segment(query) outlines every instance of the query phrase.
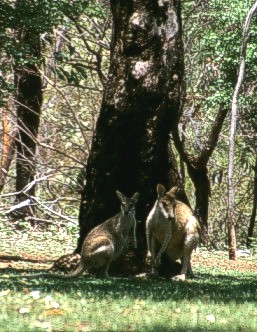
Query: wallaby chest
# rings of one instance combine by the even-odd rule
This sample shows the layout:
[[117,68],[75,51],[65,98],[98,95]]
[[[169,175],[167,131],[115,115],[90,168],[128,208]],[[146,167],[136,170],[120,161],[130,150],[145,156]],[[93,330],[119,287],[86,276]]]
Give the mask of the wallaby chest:
[[176,200],[175,205],[175,223],[178,230],[181,229],[185,228],[186,225],[190,216],[192,216],[192,212],[190,208],[185,204],[182,202]]

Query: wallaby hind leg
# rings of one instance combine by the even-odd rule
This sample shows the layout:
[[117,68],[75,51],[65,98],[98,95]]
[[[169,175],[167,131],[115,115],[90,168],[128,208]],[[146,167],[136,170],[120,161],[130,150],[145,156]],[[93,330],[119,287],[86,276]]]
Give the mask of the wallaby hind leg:
[[89,269],[92,268],[97,269],[103,273],[106,277],[109,277],[109,267],[113,259],[114,255],[114,247],[111,243],[108,245],[103,245],[97,248],[96,250],[85,257],[86,263]]
[[191,254],[198,244],[199,240],[199,238],[198,236],[194,234],[191,234],[186,236],[184,245],[182,263],[182,268],[180,274],[172,278],[172,280],[179,281],[183,281],[185,280],[188,273],[192,275],[193,273],[191,266],[191,261],[190,263],[191,258]]
[[111,262],[105,266],[101,267],[103,268],[93,269],[92,272],[96,278],[109,278],[109,269]]
[[105,277],[108,278],[109,278],[109,269],[111,262],[111,260],[107,265],[105,269]]
[[[193,272],[191,264],[191,256],[190,259],[188,262],[187,266],[187,270],[186,277],[193,277]],[[181,262],[183,268],[184,258],[185,257],[182,257]]]
[[180,274],[173,277],[172,276],[172,280],[177,281],[184,281],[186,279],[188,268],[188,264],[190,264],[190,255],[187,254],[187,255],[183,257],[182,262],[182,268]]
[[151,243],[151,275],[156,276],[158,275],[158,269],[160,265],[160,261],[157,261],[156,258],[157,254],[159,251],[160,246],[156,240],[154,239],[156,238],[152,238]]
[[191,260],[191,256],[190,259],[188,263],[187,276],[193,278],[194,276],[194,274],[192,269]]

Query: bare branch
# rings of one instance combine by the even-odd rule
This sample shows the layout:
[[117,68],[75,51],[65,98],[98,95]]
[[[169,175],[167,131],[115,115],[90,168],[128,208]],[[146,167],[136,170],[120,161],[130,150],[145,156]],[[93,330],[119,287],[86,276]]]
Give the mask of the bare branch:
[[58,212],[57,212],[46,205],[46,203],[41,202],[38,198],[34,197],[31,197],[33,200],[34,201],[40,206],[44,208],[45,211],[46,209],[46,213],[50,214],[50,216],[53,215],[57,216],[70,222],[74,224],[75,226],[77,222],[73,221],[77,219],[77,217],[74,217],[73,219],[69,217],[65,216],[62,214]]
[[51,176],[53,175],[51,174],[44,176],[37,179],[35,179],[28,184],[21,190],[19,191],[6,194],[4,194],[0,195],[0,198],[15,196],[16,196],[22,193],[25,193],[39,182],[49,179],[50,175]]
[[58,92],[63,98],[66,102],[72,114],[74,119],[80,130],[82,135],[83,135],[84,140],[86,141],[87,139],[84,132],[83,127],[82,129],[81,124],[77,117],[76,113],[68,100],[66,96],[56,85],[53,81],[52,81],[38,68],[39,73],[41,74],[48,83],[58,91]]

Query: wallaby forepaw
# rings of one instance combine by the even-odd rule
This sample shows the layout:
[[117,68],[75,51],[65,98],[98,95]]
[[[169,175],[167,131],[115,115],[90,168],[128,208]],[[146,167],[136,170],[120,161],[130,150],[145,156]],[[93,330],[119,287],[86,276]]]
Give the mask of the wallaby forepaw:
[[161,257],[157,256],[154,262],[154,266],[157,268],[160,266],[161,262]]
[[186,275],[184,274],[179,274],[181,275],[177,275],[171,278],[172,281],[185,281],[186,279]]
[[147,278],[148,276],[148,274],[146,273],[141,273],[134,276],[137,278]]
[[159,276],[159,274],[158,270],[153,269],[149,274],[149,278],[150,277],[154,278]]
[[152,256],[151,255],[147,255],[146,260],[146,264],[149,265],[152,263]]

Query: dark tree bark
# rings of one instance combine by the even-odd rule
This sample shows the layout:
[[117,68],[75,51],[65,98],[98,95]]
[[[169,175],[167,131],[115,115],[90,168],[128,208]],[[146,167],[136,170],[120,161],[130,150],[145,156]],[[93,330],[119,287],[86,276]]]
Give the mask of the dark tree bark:
[[184,182],[185,178],[183,172],[184,171],[183,167],[179,167],[176,160],[171,142],[169,142],[169,171],[168,176],[169,174],[168,183],[168,188],[171,188],[175,184],[178,188],[177,192],[176,190],[176,195],[177,199],[178,199],[186,204],[191,208],[191,206],[189,200],[185,191],[185,184]]
[[[137,219],[144,221],[156,197],[156,186],[158,182],[168,185],[169,162],[168,151],[169,135],[177,117],[180,104],[181,86],[183,75],[183,45],[181,37],[182,30],[181,23],[181,3],[177,0],[172,1],[144,0],[111,0],[111,6],[113,17],[113,30],[111,50],[111,63],[107,82],[86,171],[86,185],[82,194],[79,220],[80,226],[80,237],[78,243],[77,251],[80,251],[85,235],[95,226],[117,212],[119,208],[118,200],[114,196],[117,189],[130,196],[137,190],[140,194],[140,200],[137,206]],[[139,226],[139,244],[144,248],[145,234],[145,226],[142,222]]]
[[[30,196],[35,194],[35,186],[33,186],[24,194],[22,191],[26,186],[34,180],[35,166],[36,140],[38,132],[40,117],[40,113],[42,101],[42,81],[36,64],[33,63],[40,59],[41,52],[40,47],[40,38],[39,33],[30,30],[25,27],[20,30],[18,37],[20,46],[23,50],[27,49],[32,59],[31,64],[24,54],[26,60],[26,64],[17,63],[15,69],[15,83],[17,90],[16,104],[17,110],[17,124],[18,130],[16,142],[17,155],[16,168],[16,191],[21,193],[16,195],[17,201],[22,201]],[[25,210],[23,209],[20,214],[21,218],[25,211]],[[17,1],[17,6],[19,5],[19,1]]]
[[208,236],[208,216],[209,198],[211,194],[210,187],[210,181],[208,175],[208,170],[207,165],[210,158],[217,144],[220,132],[226,116],[229,111],[221,105],[218,112],[214,123],[208,139],[202,149],[202,150],[198,156],[192,155],[186,152],[186,148],[182,140],[179,135],[178,126],[174,126],[173,135],[174,143],[182,159],[187,165],[188,173],[195,186],[195,192],[196,200],[195,213],[198,217],[201,225],[202,231],[202,240],[206,245]]
[[253,196],[253,200],[252,211],[248,229],[247,240],[247,247],[250,248],[252,243],[252,239],[254,234],[254,229],[256,216],[257,208],[257,156],[255,160],[254,173],[254,181]]

